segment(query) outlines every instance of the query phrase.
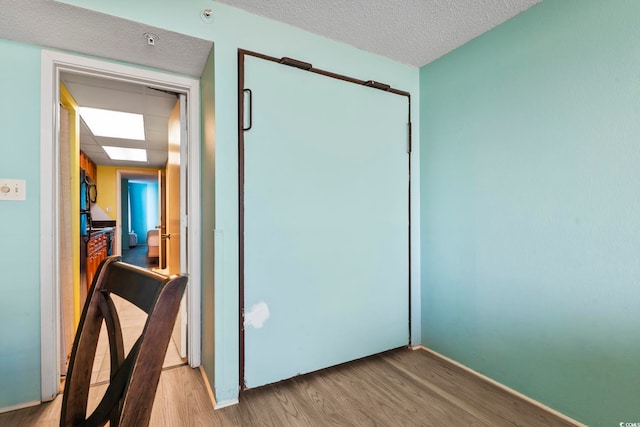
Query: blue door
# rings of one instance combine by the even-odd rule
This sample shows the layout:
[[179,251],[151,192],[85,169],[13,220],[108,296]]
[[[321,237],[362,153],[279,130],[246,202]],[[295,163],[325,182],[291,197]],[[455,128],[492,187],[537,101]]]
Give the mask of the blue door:
[[[251,56],[245,56],[244,88],[251,89],[252,128],[244,133],[244,379],[247,388],[256,387],[405,345],[409,342],[409,296],[408,105],[406,97],[335,79]],[[249,109],[248,95],[244,106]]]

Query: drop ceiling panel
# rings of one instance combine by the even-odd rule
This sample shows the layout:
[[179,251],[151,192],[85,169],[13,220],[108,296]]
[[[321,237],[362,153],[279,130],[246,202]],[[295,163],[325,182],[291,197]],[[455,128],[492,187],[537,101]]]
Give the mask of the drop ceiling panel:
[[165,163],[166,165],[166,158],[167,156],[166,151],[150,150],[148,150],[147,153],[148,163],[151,165],[163,163],[163,167]]
[[75,83],[89,86],[93,86],[108,89],[122,91],[126,91],[138,94],[142,94],[144,90],[143,86],[138,84],[120,81],[121,80],[110,80],[93,76],[78,74],[65,73],[63,77],[66,83]]
[[166,111],[171,111],[176,103],[176,98],[173,96],[170,98],[146,95],[143,100],[144,100],[143,112],[147,115],[152,116],[157,116],[166,117]]
[[94,157],[98,155],[106,155],[104,151],[101,146],[96,145],[92,144],[87,144],[82,147],[82,151],[86,153],[95,163],[96,161]]
[[145,141],[133,140],[116,138],[100,137],[94,136],[94,140],[101,146],[110,146],[130,148],[147,148],[147,142]]
[[71,83],[66,83],[67,88],[79,105],[83,107],[88,107],[142,114],[144,113],[145,105],[142,93],[135,93],[127,91],[115,90],[81,84]]
[[[168,118],[176,102],[176,96],[141,85],[103,78],[67,73],[62,73],[61,78],[79,106],[99,108],[143,114],[145,126],[145,141],[99,137],[94,136],[81,119],[80,148],[98,165],[131,166],[163,168],[167,162],[168,127]],[[104,151],[101,146],[110,146],[148,149],[148,160],[146,164],[137,162],[115,161],[110,159]]]
[[166,109],[165,108],[165,112],[157,112],[162,115],[157,115],[145,114],[144,118],[145,122],[145,130],[156,132],[160,131],[161,133],[165,135],[165,139],[168,132],[168,116],[166,116],[166,111],[171,111],[171,107]]
[[167,132],[157,131],[147,131],[146,136],[147,147],[150,149],[159,149],[157,150],[165,149],[166,151],[167,145]]

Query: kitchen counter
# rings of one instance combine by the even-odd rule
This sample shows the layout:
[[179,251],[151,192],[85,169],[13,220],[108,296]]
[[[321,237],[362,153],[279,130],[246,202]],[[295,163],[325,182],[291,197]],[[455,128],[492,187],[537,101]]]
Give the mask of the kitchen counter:
[[90,232],[90,237],[93,237],[98,235],[102,233],[113,233],[114,229],[114,227],[103,227],[99,228],[92,228]]

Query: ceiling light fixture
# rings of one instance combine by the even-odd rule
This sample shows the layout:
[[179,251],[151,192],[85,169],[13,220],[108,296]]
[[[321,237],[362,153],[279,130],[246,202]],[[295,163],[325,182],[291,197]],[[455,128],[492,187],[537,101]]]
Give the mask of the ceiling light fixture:
[[144,124],[144,120],[141,114],[128,113],[124,112],[84,107],[79,107],[79,114],[90,129],[94,136],[126,139],[135,140],[145,140]]
[[101,146],[105,151],[111,160],[117,160],[139,162],[147,162],[147,153],[146,149],[129,148],[110,146]]

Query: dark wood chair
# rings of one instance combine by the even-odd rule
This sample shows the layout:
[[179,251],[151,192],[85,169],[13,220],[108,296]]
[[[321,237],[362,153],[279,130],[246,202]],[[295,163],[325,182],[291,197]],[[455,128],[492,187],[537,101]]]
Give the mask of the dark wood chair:
[[[164,359],[187,280],[185,275],[171,278],[121,262],[119,257],[114,256],[104,260],[98,269],[82,313],[72,350],[63,396],[60,427],[81,426],[103,426],[109,420],[111,427],[133,427],[148,426],[155,395]],[[108,387],[102,399],[92,414],[86,415],[92,369],[103,319],[107,328],[109,339],[111,373]],[[118,295],[146,312],[148,316],[142,333],[125,358],[120,321],[110,294]]]

